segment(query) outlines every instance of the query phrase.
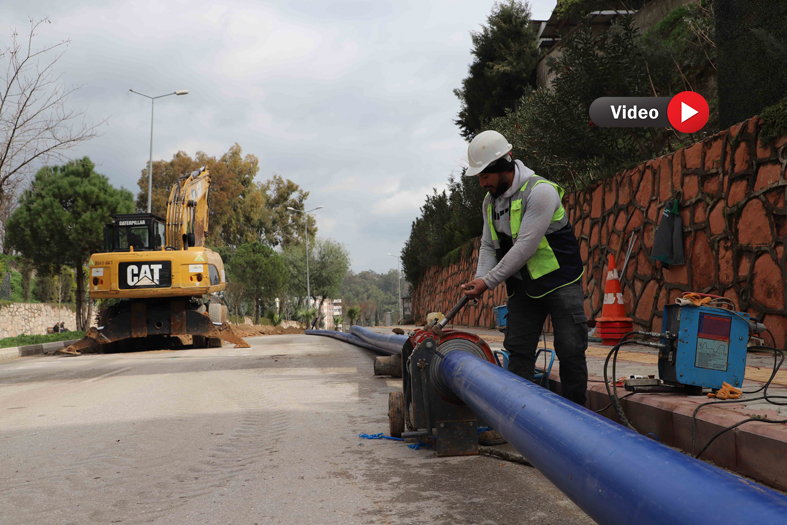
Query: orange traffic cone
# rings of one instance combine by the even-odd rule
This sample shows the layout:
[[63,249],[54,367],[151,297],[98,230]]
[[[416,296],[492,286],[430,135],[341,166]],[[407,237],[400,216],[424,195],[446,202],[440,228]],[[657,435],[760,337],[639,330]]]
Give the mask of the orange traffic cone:
[[619,278],[614,257],[609,255],[608,269],[602,313],[602,317],[596,319],[597,335],[601,338],[604,345],[613,346],[619,342],[624,335],[632,331],[633,327],[632,319],[627,317]]

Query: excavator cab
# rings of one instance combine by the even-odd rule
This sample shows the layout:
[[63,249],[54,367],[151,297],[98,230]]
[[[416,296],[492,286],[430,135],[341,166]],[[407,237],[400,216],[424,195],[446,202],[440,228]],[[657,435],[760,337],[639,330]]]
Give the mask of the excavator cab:
[[104,225],[104,251],[108,253],[112,252],[147,251],[161,250],[165,243],[165,220],[155,215],[147,213],[137,213],[133,214],[113,215],[113,223]]

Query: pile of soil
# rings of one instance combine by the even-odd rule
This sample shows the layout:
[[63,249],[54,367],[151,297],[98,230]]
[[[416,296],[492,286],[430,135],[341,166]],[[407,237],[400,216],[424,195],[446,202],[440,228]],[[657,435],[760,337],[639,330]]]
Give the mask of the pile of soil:
[[232,325],[232,329],[234,333],[241,337],[252,337],[266,335],[304,334],[304,329],[295,327],[285,328],[281,326],[251,325],[244,324],[242,325]]

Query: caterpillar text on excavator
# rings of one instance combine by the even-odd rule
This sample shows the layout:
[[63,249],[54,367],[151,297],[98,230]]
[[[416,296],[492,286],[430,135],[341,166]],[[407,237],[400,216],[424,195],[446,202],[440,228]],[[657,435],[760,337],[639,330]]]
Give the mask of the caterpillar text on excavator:
[[93,254],[89,262],[89,291],[91,299],[118,299],[101,312],[97,327],[91,327],[84,338],[65,349],[65,353],[78,354],[84,351],[103,351],[113,347],[136,348],[140,342],[155,340],[165,346],[167,339],[190,336],[195,347],[221,346],[222,340],[235,343],[236,347],[249,347],[248,343],[234,333],[227,321],[227,308],[218,301],[218,293],[226,288],[226,278],[222,258],[204,245],[208,229],[208,197],[210,185],[210,172],[204,167],[179,178],[171,190],[167,205],[166,220],[150,213],[115,215],[113,223],[104,227],[105,252]]

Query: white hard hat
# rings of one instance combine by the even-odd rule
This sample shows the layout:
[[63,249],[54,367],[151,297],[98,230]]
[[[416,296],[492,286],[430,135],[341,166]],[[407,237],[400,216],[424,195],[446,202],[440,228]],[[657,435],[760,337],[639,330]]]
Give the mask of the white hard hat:
[[493,162],[501,158],[511,151],[512,146],[502,134],[493,130],[487,130],[475,136],[468,147],[468,157],[469,167],[464,176],[474,176],[480,173]]

